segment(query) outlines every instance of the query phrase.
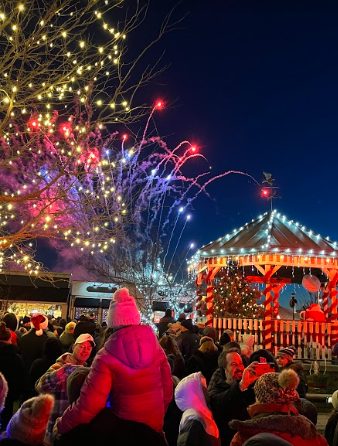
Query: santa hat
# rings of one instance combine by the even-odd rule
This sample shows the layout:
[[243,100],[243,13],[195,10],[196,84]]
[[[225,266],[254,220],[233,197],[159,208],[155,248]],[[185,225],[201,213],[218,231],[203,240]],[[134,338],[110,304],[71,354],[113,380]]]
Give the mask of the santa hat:
[[33,315],[30,320],[32,329],[33,328],[35,328],[37,337],[38,336],[40,336],[43,334],[43,330],[47,329],[48,325],[48,319],[44,315],[37,313]]
[[262,404],[269,403],[274,403],[287,404],[293,401],[298,401],[299,396],[296,390],[299,383],[299,378],[296,372],[291,369],[287,369],[279,373],[267,373],[261,376],[256,382],[254,386],[254,390],[257,401]]
[[121,326],[136,325],[140,324],[141,319],[139,311],[136,305],[134,297],[130,295],[127,288],[122,288],[115,291],[114,295],[109,307],[107,319],[107,323],[109,328],[113,328]]
[[8,385],[6,380],[3,374],[1,372],[0,375],[0,413],[4,409],[6,397],[8,392]]
[[54,397],[45,393],[24,402],[20,408],[12,417],[6,429],[7,438],[20,441],[25,444],[36,445],[44,444],[43,443],[50,414],[54,405]]
[[296,352],[296,348],[294,346],[290,346],[288,347],[282,348],[278,351],[277,356],[282,356],[286,355],[288,356],[290,360],[292,360]]

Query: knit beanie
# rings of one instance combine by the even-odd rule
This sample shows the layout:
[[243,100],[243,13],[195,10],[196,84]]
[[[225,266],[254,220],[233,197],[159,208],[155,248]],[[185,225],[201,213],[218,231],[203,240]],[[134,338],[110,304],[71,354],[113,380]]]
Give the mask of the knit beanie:
[[6,429],[7,438],[19,441],[26,444],[35,445],[39,445],[43,443],[50,414],[54,405],[54,397],[45,393],[24,402],[20,408],[12,417]]
[[203,336],[207,336],[212,338],[215,343],[216,337],[216,331],[213,327],[209,326],[208,326],[203,329]]
[[110,303],[107,319],[107,323],[109,328],[113,328],[121,326],[134,325],[140,324],[141,319],[139,311],[136,305],[134,297],[130,295],[127,288],[121,288],[114,292],[113,299]]
[[43,330],[47,329],[48,325],[48,319],[44,315],[37,313],[33,315],[30,320],[32,329],[33,328],[35,328],[36,332],[35,334],[38,336],[40,336],[43,334]]
[[6,323],[2,321],[0,323],[0,341],[8,341],[11,337],[11,331],[6,327]]
[[8,392],[8,385],[6,380],[3,374],[0,371],[0,413],[4,409],[6,397]]
[[188,331],[193,332],[193,324],[191,319],[186,319],[181,321],[181,326],[187,329]]
[[254,388],[256,399],[259,403],[274,403],[287,404],[290,402],[299,400],[299,396],[296,390],[299,383],[299,378],[296,372],[291,369],[287,369],[279,373],[267,373],[261,376],[255,383]]
[[277,356],[282,356],[286,355],[292,360],[296,352],[296,348],[294,346],[290,346],[288,347],[282,348],[278,351]]
[[18,326],[18,320],[15,314],[13,313],[6,313],[3,318],[3,320],[6,324],[6,325],[10,330],[15,332],[17,330]]
[[336,390],[332,395],[332,404],[334,409],[338,411],[338,390]]

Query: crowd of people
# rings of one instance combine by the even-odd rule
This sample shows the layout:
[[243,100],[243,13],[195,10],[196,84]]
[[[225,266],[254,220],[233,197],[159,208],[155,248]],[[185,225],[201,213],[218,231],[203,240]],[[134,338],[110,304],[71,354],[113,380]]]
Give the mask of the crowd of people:
[[[81,316],[79,321],[53,320],[41,314],[34,314],[19,327],[16,315],[7,313],[0,323],[0,406],[1,429],[0,443],[16,446],[45,444],[56,446],[106,444],[126,446],[257,446],[261,445],[334,446],[338,410],[330,417],[324,437],[316,430],[317,414],[315,406],[306,399],[307,386],[301,363],[294,360],[295,350],[292,346],[280,349],[276,357],[264,349],[257,350],[252,336],[245,335],[241,344],[235,342],[231,331],[225,331],[218,341],[213,327],[198,327],[182,313],[177,322],[169,309],[158,325],[158,337],[151,326],[141,324],[141,317],[134,299],[125,287],[115,291],[109,308],[106,326],[96,324],[93,316]],[[338,409],[338,392],[333,394],[333,405]]]

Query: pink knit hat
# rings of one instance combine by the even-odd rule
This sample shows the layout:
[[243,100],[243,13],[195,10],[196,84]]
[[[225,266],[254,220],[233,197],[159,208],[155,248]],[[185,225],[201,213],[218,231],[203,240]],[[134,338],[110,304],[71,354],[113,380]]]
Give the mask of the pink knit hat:
[[114,292],[113,299],[110,304],[107,319],[107,324],[109,328],[113,328],[121,326],[132,325],[136,325],[140,324],[141,319],[139,311],[136,305],[134,297],[130,295],[127,288],[121,288]]

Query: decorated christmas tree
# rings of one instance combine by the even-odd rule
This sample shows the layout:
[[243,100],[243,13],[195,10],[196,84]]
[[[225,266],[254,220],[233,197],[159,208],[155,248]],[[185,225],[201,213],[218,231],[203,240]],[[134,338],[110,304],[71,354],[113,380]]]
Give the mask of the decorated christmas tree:
[[246,282],[240,270],[234,263],[230,264],[219,272],[218,278],[215,282],[213,305],[214,308],[213,317],[237,317],[258,318],[263,317],[264,311],[264,306],[257,301],[261,298],[261,293],[255,286]]

